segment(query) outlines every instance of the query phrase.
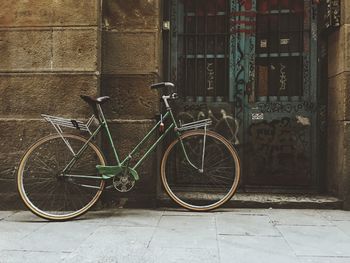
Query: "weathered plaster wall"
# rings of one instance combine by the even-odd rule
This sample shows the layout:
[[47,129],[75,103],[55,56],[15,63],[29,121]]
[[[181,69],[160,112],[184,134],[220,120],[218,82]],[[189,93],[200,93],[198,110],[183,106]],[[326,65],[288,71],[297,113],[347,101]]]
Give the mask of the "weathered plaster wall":
[[344,199],[344,208],[350,209],[350,87],[350,10],[350,4],[348,0],[341,0],[342,7],[341,14],[341,28],[329,36],[328,50],[329,48],[328,69],[329,84],[328,91],[328,148],[327,157],[328,161],[327,178],[327,183],[328,189],[331,193],[335,194]]
[[13,208],[19,204],[14,181],[15,169],[25,148],[43,135],[55,130],[41,121],[40,113],[85,118],[91,113],[88,107],[78,96],[81,94],[99,95],[100,49],[100,37],[99,24],[101,9],[99,0],[80,1],[70,0],[38,0],[34,1],[22,0],[1,1],[0,8],[0,128],[0,208],[6,207]]
[[[160,72],[161,37],[160,22],[160,0],[133,0],[129,1],[119,0],[104,0],[103,5],[102,64],[101,93],[112,97],[111,102],[106,105],[106,115],[109,120],[112,133],[122,158],[137,144],[154,124],[154,118],[159,109],[159,98],[157,93],[149,88],[150,84],[159,80]],[[152,154],[139,170],[141,179],[137,182],[134,190],[128,195],[122,194],[121,197],[127,198],[127,202],[139,205],[151,205],[155,201],[157,168],[156,163],[156,155]],[[117,196],[105,200],[118,200]]]

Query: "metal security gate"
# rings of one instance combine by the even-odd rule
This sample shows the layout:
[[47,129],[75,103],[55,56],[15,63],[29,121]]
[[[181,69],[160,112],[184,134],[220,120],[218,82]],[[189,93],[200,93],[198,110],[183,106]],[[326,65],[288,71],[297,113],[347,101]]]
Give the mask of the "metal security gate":
[[177,105],[178,117],[184,122],[210,117],[214,121],[213,129],[222,134],[239,148],[244,165],[242,187],[251,188],[303,189],[309,191],[318,187],[317,167],[319,108],[317,102],[318,97],[317,84],[317,42],[318,38],[317,23],[317,5],[310,0],[168,0],[165,12],[168,16],[170,27],[165,43],[168,48],[165,54],[169,78],[177,84],[181,100]]

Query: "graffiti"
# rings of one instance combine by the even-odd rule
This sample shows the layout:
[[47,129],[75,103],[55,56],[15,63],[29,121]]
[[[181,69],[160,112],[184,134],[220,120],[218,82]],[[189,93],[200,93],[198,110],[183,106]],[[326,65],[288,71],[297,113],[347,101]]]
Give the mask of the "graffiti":
[[258,103],[257,107],[258,107],[259,111],[263,113],[294,113],[311,112],[315,112],[316,108],[316,104],[312,102],[291,103],[271,102],[268,102],[264,103]]
[[285,70],[286,66],[281,63],[280,64],[280,81],[281,85],[280,87],[280,91],[282,90],[286,90],[287,80],[287,76]]
[[[230,100],[234,102],[235,110],[235,116],[240,124],[241,126],[243,122],[243,112],[244,108],[249,101],[254,101],[254,89],[255,67],[255,36],[254,36],[256,20],[255,1],[249,0],[243,0],[239,1],[232,1],[231,5],[233,8],[231,15],[231,32],[232,34],[231,47],[233,55],[233,64],[230,66],[234,69],[232,78],[234,81],[234,90],[230,98]],[[247,97],[248,101],[244,99]]]
[[263,120],[264,118],[264,114],[262,113],[252,113],[251,115],[251,119],[254,120]]
[[323,21],[326,30],[332,30],[338,28],[340,25],[340,13],[341,11],[340,0],[326,0],[328,1],[323,1],[322,4],[321,8],[323,12]]
[[212,120],[212,129],[222,135],[232,143],[235,144],[239,144],[238,134],[239,130],[239,123],[237,120],[227,113],[225,109],[220,109],[219,113],[214,113],[214,111],[208,108],[206,104],[202,104],[195,107],[190,107],[192,108],[187,107],[184,111],[178,113],[177,118],[180,124],[182,124],[204,119],[209,118]]
[[249,128],[249,132],[250,142],[249,146],[250,150],[249,165],[250,174],[254,177],[258,177],[261,179],[274,178],[272,183],[282,183],[286,181],[295,179],[295,177],[300,177],[307,178],[311,171],[310,162],[307,151],[308,147],[307,133],[308,129],[305,125],[299,124],[296,120],[288,118],[282,118],[282,119],[269,122],[265,121],[252,124]]
[[214,67],[214,63],[210,62],[212,63],[207,63],[207,73],[208,77],[207,78],[208,86],[207,90],[210,91],[210,90],[214,90],[214,83],[215,75],[214,77],[215,72]]
[[[253,11],[252,12],[253,4],[252,0],[239,0],[237,10],[231,13],[231,30],[230,30],[232,34],[239,33],[244,33],[248,35],[251,35],[255,33],[256,17],[256,13],[257,12]],[[244,8],[244,11],[241,11],[242,8]]]

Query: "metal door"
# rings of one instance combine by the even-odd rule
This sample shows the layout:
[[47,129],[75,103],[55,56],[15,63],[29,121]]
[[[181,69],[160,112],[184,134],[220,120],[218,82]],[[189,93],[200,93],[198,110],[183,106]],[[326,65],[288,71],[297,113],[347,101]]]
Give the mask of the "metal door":
[[318,136],[317,77],[317,5],[311,0],[169,0],[169,10],[170,26],[167,61],[169,78],[177,84],[182,101],[177,105],[180,119],[186,121],[210,116],[216,125],[214,129],[223,134],[238,147],[244,164],[242,187],[276,187],[280,189],[300,189],[311,190],[318,186],[317,167]]

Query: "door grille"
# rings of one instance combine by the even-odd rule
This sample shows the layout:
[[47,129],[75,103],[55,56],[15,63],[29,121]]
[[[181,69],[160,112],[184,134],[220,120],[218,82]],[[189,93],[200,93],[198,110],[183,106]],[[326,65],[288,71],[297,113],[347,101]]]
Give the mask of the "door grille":
[[229,23],[229,1],[223,0],[184,0],[178,1],[177,50],[177,78],[180,96],[187,101],[223,101],[227,100],[228,94],[228,63]]

